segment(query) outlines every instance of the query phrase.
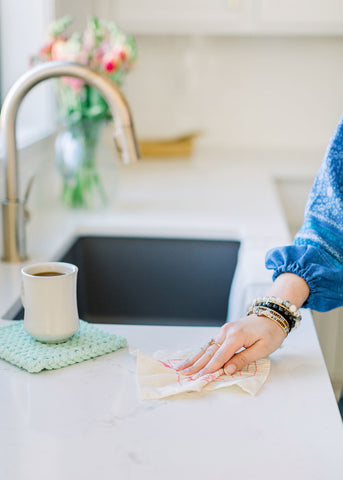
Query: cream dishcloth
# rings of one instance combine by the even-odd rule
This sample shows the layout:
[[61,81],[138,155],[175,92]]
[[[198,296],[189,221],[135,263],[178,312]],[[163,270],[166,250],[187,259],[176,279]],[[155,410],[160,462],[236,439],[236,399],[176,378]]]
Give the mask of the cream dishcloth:
[[137,377],[141,399],[146,400],[159,399],[185,392],[198,391],[210,391],[233,385],[237,385],[243,390],[252,395],[256,395],[268,377],[270,369],[270,358],[265,358],[249,364],[241,370],[231,375],[224,374],[223,368],[211,374],[205,375],[194,380],[190,377],[184,376],[174,369],[194,352],[184,351],[180,352],[158,351],[152,356],[143,352],[138,350],[130,352],[137,356]]

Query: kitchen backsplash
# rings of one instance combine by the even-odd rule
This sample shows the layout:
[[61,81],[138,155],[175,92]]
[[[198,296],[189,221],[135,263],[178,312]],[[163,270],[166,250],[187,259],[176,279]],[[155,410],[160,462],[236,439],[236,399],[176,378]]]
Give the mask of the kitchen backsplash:
[[133,111],[139,136],[167,136],[194,129],[203,132],[202,141],[215,144],[222,144],[234,149],[324,150],[331,134],[343,110],[343,38],[296,38],[192,37],[138,36],[137,40],[139,51],[139,59],[134,71],[129,77],[124,88]]

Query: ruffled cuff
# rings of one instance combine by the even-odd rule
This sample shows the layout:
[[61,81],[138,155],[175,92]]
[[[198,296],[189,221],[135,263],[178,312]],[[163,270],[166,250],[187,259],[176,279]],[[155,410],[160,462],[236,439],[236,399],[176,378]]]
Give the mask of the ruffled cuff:
[[267,269],[274,270],[273,281],[282,273],[293,273],[304,279],[308,285],[310,292],[309,296],[303,306],[321,312],[328,311],[343,305],[343,265],[329,254],[317,246],[309,245],[292,245],[275,248],[267,252],[265,265]]

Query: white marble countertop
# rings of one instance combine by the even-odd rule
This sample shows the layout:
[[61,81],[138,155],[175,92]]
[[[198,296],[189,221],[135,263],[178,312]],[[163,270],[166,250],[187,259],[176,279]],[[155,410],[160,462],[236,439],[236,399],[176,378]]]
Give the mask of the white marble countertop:
[[[0,478],[15,480],[52,479],[83,479],[115,477],[121,479],[224,478],[239,475],[248,479],[342,479],[343,464],[340,452],[343,438],[341,421],[310,313],[306,311],[302,325],[272,357],[271,375],[263,389],[256,397],[228,389],[205,395],[192,395],[154,402],[140,402],[135,383],[134,360],[126,350],[57,371],[31,375],[0,360]],[[120,186],[115,201],[106,212],[92,214],[66,211],[54,198],[55,180],[51,169],[43,174],[43,188],[31,200],[32,219],[28,227],[28,249],[31,263],[58,259],[78,234],[86,234],[239,239],[242,244],[234,286],[233,317],[241,311],[245,302],[264,291],[272,276],[263,268],[266,249],[289,242],[288,231],[274,183],[275,177],[314,176],[313,164],[285,158],[285,162],[273,163],[272,158],[264,159],[247,155],[239,156],[222,151],[200,152],[188,160],[143,161],[139,164],[120,169]],[[102,327],[126,336],[130,344],[150,352],[162,348],[184,348],[203,344],[213,333],[213,329],[201,327],[158,327],[107,325]],[[0,262],[0,316],[6,317],[20,297],[20,264],[11,265]]]
[[[303,327],[290,336],[279,351],[273,354],[270,377],[257,396],[252,397],[235,386],[205,394],[193,393],[156,401],[141,401],[138,394],[135,371],[135,358],[125,349],[79,364],[54,371],[30,374],[4,362],[0,362],[0,478],[15,480],[61,480],[105,478],[117,478],[121,480],[193,478],[202,479],[243,478],[249,480],[262,479],[266,480],[341,479],[343,475],[342,444],[342,427],[337,408],[333,408],[334,398],[315,332],[309,316],[306,312]],[[180,349],[200,346],[214,334],[216,328],[101,325],[98,327],[127,337],[129,345],[151,353],[161,348]]]

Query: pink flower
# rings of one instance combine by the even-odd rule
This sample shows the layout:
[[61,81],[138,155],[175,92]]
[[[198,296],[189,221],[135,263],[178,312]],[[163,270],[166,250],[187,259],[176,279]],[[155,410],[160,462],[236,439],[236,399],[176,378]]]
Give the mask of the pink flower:
[[105,54],[102,59],[101,63],[104,70],[109,73],[114,73],[112,72],[116,71],[120,64],[120,57],[116,56],[114,51],[110,51]]
[[51,58],[53,43],[55,42],[51,41],[45,45],[40,49],[39,54],[41,59],[45,61],[49,61]]
[[82,88],[84,84],[84,83],[81,79],[73,77],[64,77],[60,80],[66,85],[67,85],[73,90],[77,93],[79,93]]
[[104,62],[104,68],[107,72],[111,73],[115,71],[117,69],[118,65],[118,63],[113,59],[106,62]]
[[[71,22],[71,17],[64,17],[55,22],[49,27],[47,40],[39,52],[38,58],[42,61],[46,62],[53,61],[68,61],[80,63],[96,70],[108,76],[118,83],[122,83],[132,63],[134,62],[136,54],[136,49],[134,41],[132,37],[128,37],[112,22],[107,23],[95,17],[90,19],[86,28],[83,32],[75,32],[68,35],[67,28]],[[62,87],[61,92],[67,88],[72,89],[76,96],[83,94],[84,82],[78,78],[64,77],[61,79]],[[61,95],[61,101],[68,104],[69,100],[74,101],[73,96]],[[90,101],[96,104],[98,96],[94,96]],[[81,111],[84,106],[80,106]]]
[[120,59],[122,61],[126,61],[128,57],[128,53],[124,46],[120,45],[116,47],[115,48],[113,52],[113,53],[115,57]]
[[101,47],[96,50],[91,58],[91,60],[90,65],[94,68],[101,66],[103,55],[104,53],[102,48]]
[[61,60],[65,60],[66,58],[66,41],[64,40],[58,40],[52,44],[51,52],[51,56],[52,60],[56,61]]

